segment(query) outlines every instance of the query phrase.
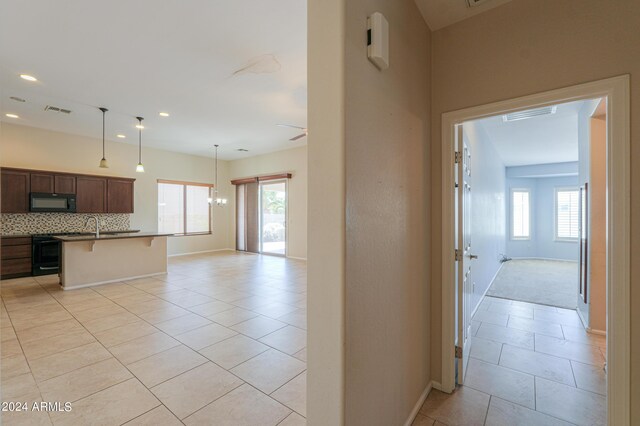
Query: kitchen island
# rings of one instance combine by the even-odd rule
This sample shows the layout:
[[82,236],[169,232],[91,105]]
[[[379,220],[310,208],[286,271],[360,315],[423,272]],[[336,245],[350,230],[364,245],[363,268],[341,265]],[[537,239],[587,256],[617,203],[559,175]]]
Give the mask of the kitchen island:
[[131,233],[67,236],[58,236],[54,238],[61,241],[60,272],[60,280],[62,287],[66,290],[128,280],[167,273],[167,237],[173,234],[169,234],[142,232]]

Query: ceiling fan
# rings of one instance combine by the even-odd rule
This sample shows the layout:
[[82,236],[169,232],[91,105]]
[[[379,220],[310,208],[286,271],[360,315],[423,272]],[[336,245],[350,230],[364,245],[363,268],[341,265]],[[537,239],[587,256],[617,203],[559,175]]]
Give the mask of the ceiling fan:
[[302,130],[302,133],[288,140],[292,141],[295,141],[302,138],[307,136],[308,134],[308,129],[304,127],[286,124],[277,124],[277,126],[284,127],[288,127]]

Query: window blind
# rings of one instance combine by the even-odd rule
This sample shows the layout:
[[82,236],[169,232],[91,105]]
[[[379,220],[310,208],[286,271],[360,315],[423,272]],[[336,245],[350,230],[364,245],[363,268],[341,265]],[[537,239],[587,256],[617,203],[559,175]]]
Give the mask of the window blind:
[[530,194],[528,190],[512,190],[512,239],[526,239],[530,238]]
[[579,226],[578,222],[579,216],[579,191],[573,189],[569,190],[556,190],[556,238],[561,239],[577,239],[579,236]]

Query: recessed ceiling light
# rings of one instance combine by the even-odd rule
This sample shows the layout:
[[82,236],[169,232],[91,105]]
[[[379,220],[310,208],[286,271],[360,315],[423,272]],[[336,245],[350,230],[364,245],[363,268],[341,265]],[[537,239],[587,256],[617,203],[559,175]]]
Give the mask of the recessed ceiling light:
[[144,129],[145,127],[143,125],[139,124],[134,126],[138,129]]
[[15,114],[11,113],[7,113],[6,115],[5,113],[6,117],[7,117],[16,119],[20,117],[19,116]]
[[160,112],[159,115],[163,117],[169,117],[169,113],[165,112]]
[[11,96],[10,99],[15,101],[23,103],[27,101],[25,99],[14,96]]
[[25,80],[32,82],[34,82],[38,81],[37,78],[34,77],[30,75],[25,74],[21,74],[20,77]]
[[117,134],[116,137],[119,138],[126,138],[126,135],[122,134]]

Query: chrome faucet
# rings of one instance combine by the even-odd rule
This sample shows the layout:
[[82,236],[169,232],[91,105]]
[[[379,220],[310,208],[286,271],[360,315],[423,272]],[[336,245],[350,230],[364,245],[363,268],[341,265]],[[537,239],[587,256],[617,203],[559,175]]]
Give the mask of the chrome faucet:
[[85,223],[85,229],[88,225],[89,223],[93,218],[95,221],[96,227],[95,232],[96,238],[99,238],[100,236],[99,223],[99,218],[96,216],[92,216],[88,217]]

